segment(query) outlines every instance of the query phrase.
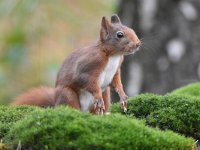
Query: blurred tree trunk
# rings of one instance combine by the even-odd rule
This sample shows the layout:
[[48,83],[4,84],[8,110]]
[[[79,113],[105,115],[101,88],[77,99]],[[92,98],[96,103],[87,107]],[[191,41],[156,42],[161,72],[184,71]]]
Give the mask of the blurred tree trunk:
[[143,46],[139,52],[133,56],[126,56],[125,60],[122,66],[122,80],[126,91],[130,97],[137,94],[140,92],[151,92],[161,94],[163,94],[183,85],[193,82],[199,81],[200,77],[200,18],[199,20],[200,12],[200,0],[194,0],[188,1],[180,0],[121,0],[118,13],[123,23],[134,29],[143,42]]

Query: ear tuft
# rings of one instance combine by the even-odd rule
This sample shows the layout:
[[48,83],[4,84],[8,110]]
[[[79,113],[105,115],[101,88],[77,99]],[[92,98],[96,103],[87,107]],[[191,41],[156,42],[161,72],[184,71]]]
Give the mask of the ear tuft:
[[120,18],[119,18],[117,14],[115,14],[111,16],[111,23],[115,23],[113,24],[117,23],[121,24]]
[[101,26],[100,37],[102,41],[105,41],[108,34],[108,31],[110,27],[110,23],[106,18],[105,16],[102,17]]
[[108,21],[104,15],[102,18],[101,25],[103,28],[107,28],[107,23]]

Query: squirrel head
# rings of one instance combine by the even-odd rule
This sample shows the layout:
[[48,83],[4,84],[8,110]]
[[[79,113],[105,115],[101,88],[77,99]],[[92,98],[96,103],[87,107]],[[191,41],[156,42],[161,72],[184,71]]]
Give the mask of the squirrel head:
[[106,17],[102,17],[101,27],[100,34],[100,40],[105,50],[106,51],[110,54],[122,54],[124,55],[131,54],[138,50],[141,45],[141,41],[138,38],[135,32],[130,28],[122,24],[118,16],[116,14],[111,16],[111,21],[107,20]]

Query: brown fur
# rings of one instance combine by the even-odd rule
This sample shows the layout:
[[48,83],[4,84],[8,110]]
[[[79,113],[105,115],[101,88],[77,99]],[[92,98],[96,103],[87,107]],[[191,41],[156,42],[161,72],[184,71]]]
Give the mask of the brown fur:
[[[50,90],[50,95],[56,97],[50,99],[51,102],[55,102],[54,105],[66,104],[72,107],[80,110],[81,108],[80,104],[79,97],[81,90],[84,90],[89,92],[93,95],[95,99],[99,101],[103,100],[105,105],[100,106],[105,110],[103,111],[108,111],[110,104],[110,93],[109,84],[105,91],[102,90],[98,82],[100,75],[104,69],[110,57],[114,55],[121,55],[121,61],[118,67],[118,69],[110,84],[117,91],[124,106],[125,107],[127,97],[125,93],[121,82],[120,71],[120,67],[123,60],[123,55],[133,53],[134,49],[140,46],[140,41],[137,36],[133,30],[121,24],[118,16],[114,15],[111,18],[111,22],[104,17],[102,18],[100,34],[100,38],[98,42],[88,47],[82,48],[72,52],[70,56],[66,58],[59,71],[57,77],[56,83],[55,96],[53,93],[54,89],[46,89],[41,88],[32,90],[24,94],[17,98],[15,104],[32,104],[41,106],[50,103],[45,99],[50,96],[45,96],[46,94],[48,95],[47,90]],[[120,40],[116,35],[117,31],[121,31],[124,33],[124,37]],[[93,108],[89,111],[93,111]]]
[[32,105],[44,107],[50,106],[54,106],[55,102],[54,98],[55,90],[56,89],[45,87],[41,87],[39,88],[35,88],[31,89],[25,93],[21,95],[14,99],[14,101],[10,104],[13,105]]

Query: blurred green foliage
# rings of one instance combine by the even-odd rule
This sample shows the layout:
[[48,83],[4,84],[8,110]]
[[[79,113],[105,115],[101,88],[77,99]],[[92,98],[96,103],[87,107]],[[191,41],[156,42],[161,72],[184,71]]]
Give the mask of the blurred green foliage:
[[34,86],[45,85],[54,86],[56,75],[60,65],[64,59],[70,52],[76,48],[84,46],[94,41],[98,38],[101,18],[103,15],[110,16],[115,10],[117,1],[113,0],[104,1],[100,0],[89,0],[85,1],[79,0],[61,0],[57,1],[51,0],[45,0],[41,1],[37,0],[8,0],[4,1],[0,1],[0,103],[6,103],[14,97],[29,88]]

